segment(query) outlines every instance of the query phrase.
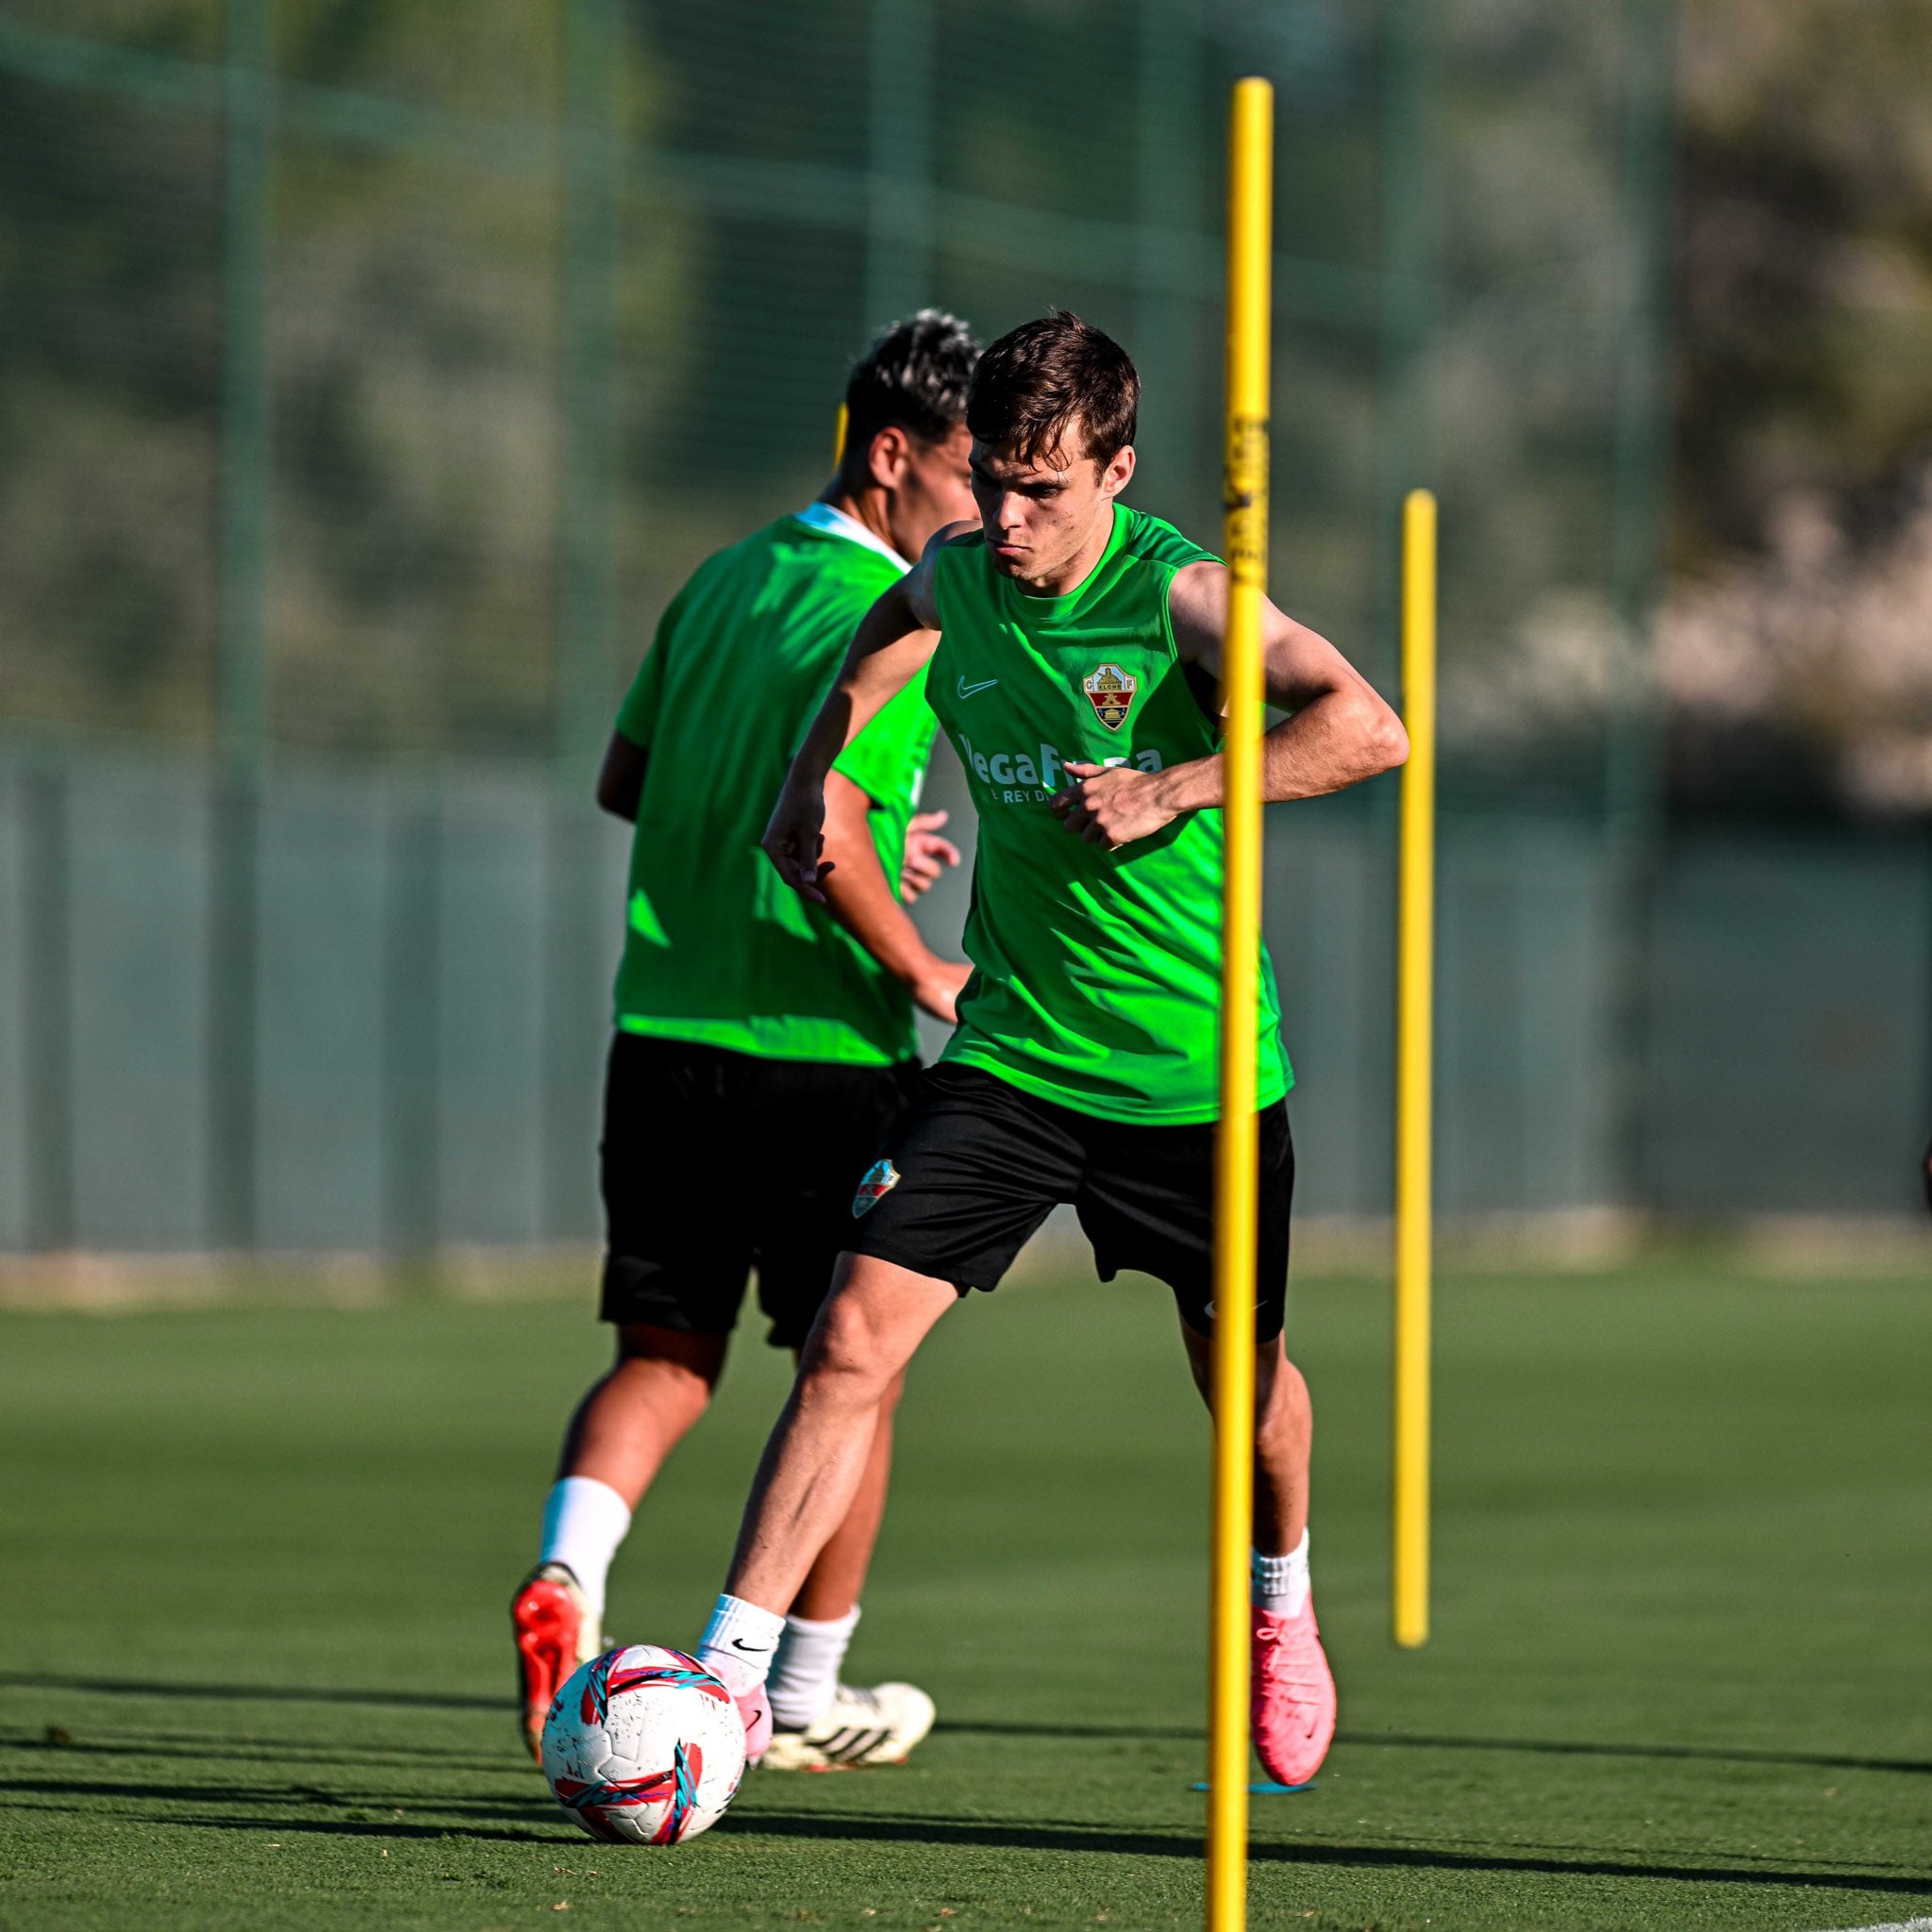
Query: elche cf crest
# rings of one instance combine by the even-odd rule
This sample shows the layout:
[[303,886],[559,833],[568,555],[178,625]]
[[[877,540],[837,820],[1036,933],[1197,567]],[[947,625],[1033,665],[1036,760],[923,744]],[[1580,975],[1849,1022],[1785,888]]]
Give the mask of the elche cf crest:
[[1101,663],[1083,682],[1082,687],[1092,705],[1099,721],[1110,731],[1116,731],[1124,723],[1138,690],[1138,680],[1117,663]]
[[901,1176],[890,1158],[881,1158],[874,1163],[861,1179],[853,1201],[852,1213],[855,1218],[862,1217],[899,1182]]

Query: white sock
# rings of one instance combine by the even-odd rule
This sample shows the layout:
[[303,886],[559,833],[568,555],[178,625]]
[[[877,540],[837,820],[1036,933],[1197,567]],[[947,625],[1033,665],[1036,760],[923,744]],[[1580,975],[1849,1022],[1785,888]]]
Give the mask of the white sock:
[[786,1730],[805,1730],[830,1707],[837,1690],[841,1667],[860,1615],[858,1605],[840,1619],[814,1621],[791,1615],[785,1619],[784,1635],[768,1685],[774,1726]]
[[1307,1601],[1310,1590],[1308,1553],[1309,1541],[1307,1529],[1295,1549],[1277,1557],[1265,1557],[1257,1551],[1252,1552],[1251,1600],[1255,1607],[1290,1617],[1299,1615]]
[[570,1568],[585,1593],[591,1616],[601,1631],[608,1568],[630,1525],[631,1510],[615,1490],[594,1478],[568,1475],[554,1484],[545,1502],[540,1562],[558,1562]]
[[785,1628],[784,1617],[729,1594],[720,1594],[695,1655],[737,1696],[768,1678]]

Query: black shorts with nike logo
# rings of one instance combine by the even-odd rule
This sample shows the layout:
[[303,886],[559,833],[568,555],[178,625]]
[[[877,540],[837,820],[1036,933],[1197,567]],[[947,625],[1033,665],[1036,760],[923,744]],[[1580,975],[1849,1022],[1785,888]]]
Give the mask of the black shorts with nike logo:
[[[884,1146],[891,1168],[868,1174],[844,1246],[951,1283],[960,1292],[995,1288],[1022,1247],[1058,1204],[1073,1204],[1104,1281],[1126,1268],[1152,1274],[1172,1288],[1182,1320],[1198,1334],[1211,1333],[1214,1124],[1138,1125],[1099,1119],[1034,1096],[979,1069],[941,1063],[922,1074],[913,1116]],[[1257,1337],[1271,1341],[1283,1328],[1295,1158],[1285,1101],[1260,1111]]]

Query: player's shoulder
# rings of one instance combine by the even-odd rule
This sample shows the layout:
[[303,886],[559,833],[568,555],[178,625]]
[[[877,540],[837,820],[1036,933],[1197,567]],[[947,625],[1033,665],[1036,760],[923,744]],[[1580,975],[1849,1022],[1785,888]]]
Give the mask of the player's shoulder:
[[855,602],[863,608],[904,574],[905,564],[878,548],[794,515],[784,516],[752,533],[716,558],[729,579],[762,596],[803,600],[808,606],[823,601],[841,607]]
[[759,527],[710,553],[693,571],[686,585],[689,590],[697,591],[772,568],[776,556],[789,540],[785,525],[793,519],[781,518]]
[[1219,564],[1222,560],[1217,554],[1192,541],[1172,524],[1151,513],[1121,506],[1127,523],[1122,538],[1122,553],[1135,560],[1169,573],[1197,563]]
[[[909,583],[916,608],[924,607],[948,581],[956,585],[969,582],[984,569],[986,546],[983,526],[975,521],[963,521],[943,526],[929,540]],[[938,607],[923,609],[925,621],[931,622]]]
[[921,558],[921,568],[927,576],[965,567],[983,559],[986,547],[984,528],[978,522],[968,520],[948,525],[936,531],[927,543]]

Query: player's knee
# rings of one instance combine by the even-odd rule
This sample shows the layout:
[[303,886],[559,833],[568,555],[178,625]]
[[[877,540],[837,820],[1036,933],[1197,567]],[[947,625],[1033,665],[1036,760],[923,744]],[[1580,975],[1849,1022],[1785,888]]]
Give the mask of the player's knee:
[[818,1395],[874,1407],[888,1399],[898,1383],[903,1364],[895,1359],[875,1323],[855,1296],[836,1292],[824,1304],[807,1344],[801,1366],[801,1382]]
[[641,1324],[625,1325],[619,1329],[615,1373],[653,1386],[669,1401],[700,1413],[707,1407],[722,1374],[728,1345],[728,1337],[692,1334]]

